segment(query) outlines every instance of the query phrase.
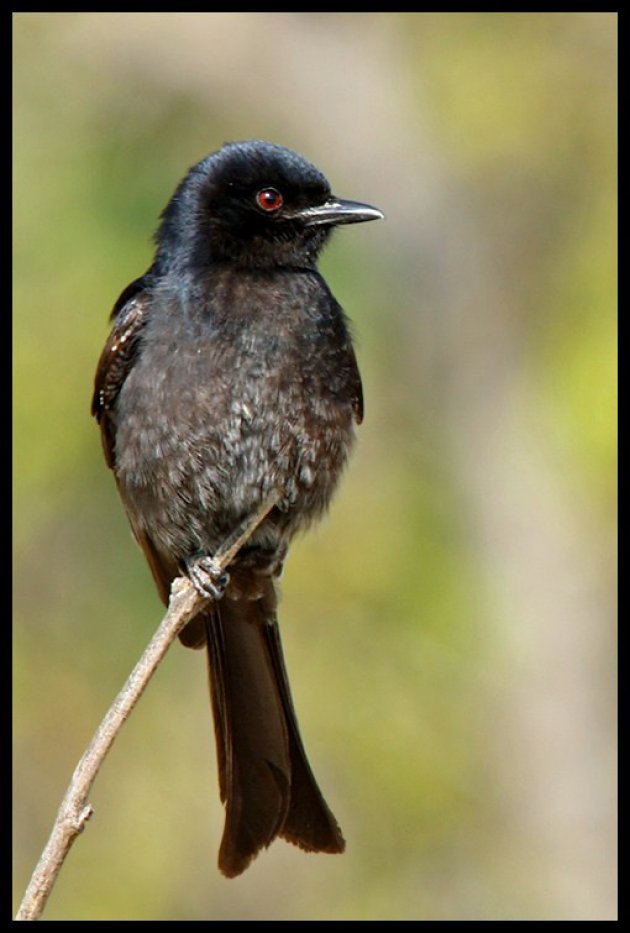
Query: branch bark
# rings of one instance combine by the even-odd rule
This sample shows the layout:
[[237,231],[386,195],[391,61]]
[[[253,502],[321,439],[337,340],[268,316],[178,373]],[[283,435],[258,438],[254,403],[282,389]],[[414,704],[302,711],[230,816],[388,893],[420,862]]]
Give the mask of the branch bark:
[[[58,812],[51,834],[34,871],[17,914],[15,920],[36,920],[40,918],[66,857],[78,835],[82,832],[93,811],[87,798],[99,770],[117,735],[176,636],[190,620],[211,602],[210,598],[201,596],[187,577],[178,577],[173,582],[167,611],[153,637],[121,690],[107,712],[75,770]],[[235,530],[213,556],[222,570],[226,569],[239,551],[278,501],[279,495],[275,492],[261,505],[260,509]]]

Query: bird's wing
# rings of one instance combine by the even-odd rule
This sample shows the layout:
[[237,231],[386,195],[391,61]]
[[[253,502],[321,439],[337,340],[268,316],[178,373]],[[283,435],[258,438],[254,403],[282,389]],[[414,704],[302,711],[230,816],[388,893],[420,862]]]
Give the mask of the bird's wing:
[[[118,395],[133,365],[138,348],[140,336],[146,322],[150,306],[150,296],[148,290],[149,279],[146,275],[131,283],[122,293],[115,305],[111,316],[114,320],[114,325],[100,358],[96,372],[94,393],[92,401],[92,412],[100,425],[103,447],[107,464],[111,468],[115,468],[115,425],[110,413]],[[128,510],[128,515],[134,535],[145,554],[158,589],[159,594],[164,603],[168,603],[170,583],[178,573],[177,563],[168,564],[158,552],[145,531],[137,527],[133,514]]]
[[114,428],[109,413],[133,364],[138,345],[139,338],[147,318],[149,303],[147,291],[147,277],[145,276],[130,284],[122,293],[112,312],[115,323],[99,360],[95,378],[95,386],[91,409],[100,426],[104,452],[107,464],[112,469],[114,465]]

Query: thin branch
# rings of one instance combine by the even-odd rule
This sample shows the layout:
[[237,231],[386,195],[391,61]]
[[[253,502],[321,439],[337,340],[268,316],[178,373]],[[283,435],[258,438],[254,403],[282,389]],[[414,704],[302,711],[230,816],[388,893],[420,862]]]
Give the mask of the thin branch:
[[[32,876],[15,920],[37,920],[41,915],[66,857],[77,836],[82,832],[94,809],[86,800],[106,754],[171,644],[187,622],[196,616],[211,600],[198,594],[188,577],[179,577],[173,581],[168,609],[158,628],[127,681],[106,714],[75,770],[58,812],[51,834]],[[225,570],[245,543],[278,501],[279,495],[275,493],[267,499],[256,513],[248,519],[228,538],[213,556],[221,571]]]

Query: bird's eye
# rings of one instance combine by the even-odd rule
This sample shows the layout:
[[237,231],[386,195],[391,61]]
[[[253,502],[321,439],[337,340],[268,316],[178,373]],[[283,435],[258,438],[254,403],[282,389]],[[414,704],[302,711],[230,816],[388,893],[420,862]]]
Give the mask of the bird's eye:
[[259,191],[256,196],[256,204],[264,211],[270,213],[278,211],[283,206],[283,196],[277,189],[269,187],[271,188],[265,188]]

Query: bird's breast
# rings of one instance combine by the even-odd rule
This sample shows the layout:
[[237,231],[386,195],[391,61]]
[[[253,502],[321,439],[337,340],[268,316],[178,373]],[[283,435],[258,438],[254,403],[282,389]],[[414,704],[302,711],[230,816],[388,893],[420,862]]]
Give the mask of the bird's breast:
[[338,370],[338,349],[322,327],[291,328],[288,321],[270,331],[268,319],[261,315],[245,322],[231,321],[227,327],[218,327],[216,321],[179,321],[169,328],[149,329],[139,356],[119,396],[117,408],[116,471],[128,499],[151,535],[156,527],[168,529],[170,549],[175,547],[174,537],[182,537],[177,550],[212,546],[207,538],[221,538],[275,488],[282,493],[281,510],[288,530],[307,524],[327,507],[353,442],[353,412]]

